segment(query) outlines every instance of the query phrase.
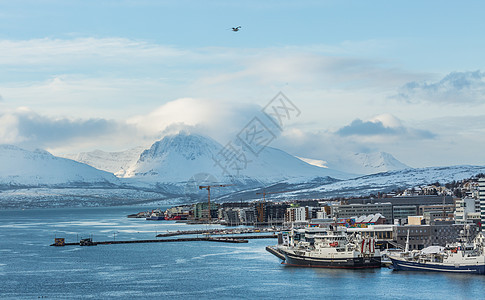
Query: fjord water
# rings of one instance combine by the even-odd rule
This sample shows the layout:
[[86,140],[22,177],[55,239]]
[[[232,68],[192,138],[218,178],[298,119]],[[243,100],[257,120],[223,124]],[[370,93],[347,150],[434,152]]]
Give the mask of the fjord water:
[[483,299],[485,290],[485,276],[432,273],[399,272],[384,268],[371,270],[343,270],[298,268],[281,266],[278,259],[265,251],[265,245],[277,243],[274,239],[251,240],[246,244],[231,244],[208,242],[191,242],[103,245],[92,247],[69,246],[63,247],[49,247],[56,237],[64,237],[68,243],[92,235],[96,241],[107,240],[153,239],[156,233],[175,230],[203,229],[208,226],[178,224],[172,221],[146,221],[142,219],[128,219],[125,215],[147,209],[136,207],[119,207],[115,208],[85,208],[0,211],[0,298],[59,298],[158,298],[167,297],[171,299],[216,298],[270,299],[287,298],[317,299],[326,298],[387,299],[411,298],[426,299]]

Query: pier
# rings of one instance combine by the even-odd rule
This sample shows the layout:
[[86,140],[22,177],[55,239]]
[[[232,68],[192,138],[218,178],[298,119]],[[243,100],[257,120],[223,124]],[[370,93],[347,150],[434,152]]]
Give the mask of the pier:
[[268,233],[274,233],[282,231],[286,231],[290,229],[282,228],[273,229],[271,228],[261,229],[243,228],[238,229],[225,229],[203,230],[193,230],[179,231],[175,231],[164,233],[157,234],[156,237],[167,237],[183,235],[203,234],[206,235],[237,235],[244,234],[263,233],[267,232]]
[[277,235],[274,234],[270,235],[249,235],[241,236],[237,238],[231,237],[195,237],[187,238],[165,239],[157,239],[137,240],[105,241],[93,241],[90,239],[81,239],[80,242],[71,243],[61,242],[57,238],[55,243],[50,245],[51,246],[61,247],[64,246],[92,246],[103,245],[126,244],[151,243],[176,242],[182,242],[205,241],[213,242],[236,243],[248,243],[248,239],[258,239],[273,238],[277,238]]

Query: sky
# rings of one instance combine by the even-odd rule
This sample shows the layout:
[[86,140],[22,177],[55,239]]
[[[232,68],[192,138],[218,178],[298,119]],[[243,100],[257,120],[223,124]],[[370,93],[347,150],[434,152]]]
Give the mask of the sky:
[[[286,120],[271,145],[301,157],[330,160],[348,153],[388,152],[408,166],[421,167],[466,164],[485,165],[485,49],[484,1],[249,1],[104,1],[0,1],[0,144],[12,144],[29,149],[42,148],[56,155],[96,150],[121,151],[137,146],[147,146],[167,135],[183,129],[209,136],[224,144],[233,139],[254,117],[263,118],[262,111],[278,93],[282,92],[301,113]],[[231,27],[242,26],[238,32],[232,32]]]

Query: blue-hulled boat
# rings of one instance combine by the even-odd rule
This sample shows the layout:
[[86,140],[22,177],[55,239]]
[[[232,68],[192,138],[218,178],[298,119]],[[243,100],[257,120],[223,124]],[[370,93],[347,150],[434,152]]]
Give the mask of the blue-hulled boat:
[[420,251],[408,251],[408,245],[404,252],[388,255],[392,262],[392,266],[394,270],[411,271],[424,271],[447,272],[485,275],[485,252],[484,235],[480,232],[473,241],[469,242],[466,238],[462,238],[456,243],[450,244],[445,247],[438,247],[434,246],[434,249],[426,248]]

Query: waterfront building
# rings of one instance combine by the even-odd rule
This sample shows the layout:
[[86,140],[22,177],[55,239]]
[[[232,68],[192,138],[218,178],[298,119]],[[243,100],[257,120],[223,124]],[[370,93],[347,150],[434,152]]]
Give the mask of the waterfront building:
[[387,219],[392,219],[393,214],[392,211],[392,203],[368,203],[366,204],[345,204],[335,205],[331,206],[332,216],[336,216],[339,218],[348,218],[357,216],[368,215],[379,213]]
[[223,208],[220,208],[219,211],[220,218],[223,223],[229,226],[250,225],[254,225],[256,221],[256,215],[255,211],[253,207],[227,207]]
[[417,215],[417,209],[416,205],[400,205],[398,206],[393,206],[393,213],[392,218],[395,219],[400,219],[398,220],[406,219],[410,216],[414,216]]
[[408,216],[408,225],[424,225],[424,217],[422,216]]
[[322,206],[321,210],[316,211],[315,217],[314,218],[312,213],[312,218],[315,219],[327,219],[328,215],[327,213],[327,209],[325,209],[329,207],[323,208]]
[[[480,178],[478,182],[479,184],[479,194],[480,208],[481,220],[481,224],[484,224],[485,222],[485,178]],[[485,230],[483,226],[482,227],[482,231],[484,231]]]
[[284,203],[262,202],[255,202],[255,208],[257,215],[257,222],[260,224],[282,224],[285,218],[286,210],[289,206],[288,204]]
[[239,210],[240,218],[240,219],[244,225],[254,225],[257,221],[256,212],[254,208],[255,207],[245,207],[247,208],[242,208]]
[[380,224],[382,225],[370,225],[366,227],[353,227],[347,228],[347,232],[352,233],[359,233],[366,236],[370,236],[375,238],[379,240],[377,241],[384,242],[389,242],[393,241],[393,237],[394,229],[397,226],[391,225],[384,225]]
[[423,216],[426,224],[432,225],[438,222],[439,223],[445,221],[452,223],[454,223],[453,218],[451,217],[447,214],[444,215],[443,212],[437,211],[426,211]]
[[[405,223],[408,216],[423,215],[425,211],[435,210],[439,210],[443,211],[443,204],[447,213],[452,213],[454,209],[454,202],[453,197],[449,196],[427,195],[420,195],[416,196],[402,196],[388,197],[380,199],[369,198],[365,199],[350,199],[346,200],[346,205],[357,204],[377,204],[380,202],[390,203],[392,208],[390,214],[389,212],[385,213],[379,211],[375,211],[381,213],[389,220],[399,220],[400,223]],[[369,212],[366,214],[372,213],[376,213],[374,212]]]
[[[394,226],[393,240],[402,247],[404,247],[406,242],[408,232],[409,230],[409,240],[410,250],[418,249],[419,250],[429,246],[437,245],[444,246],[448,243],[454,242],[460,237],[460,233],[463,229],[463,225],[451,224],[436,224],[432,225],[416,225]],[[471,232],[476,234],[476,227],[472,224]]]
[[382,215],[379,213],[375,213],[377,214],[366,215],[358,217],[346,218],[341,218],[337,220],[337,225],[349,228],[366,228],[372,225],[380,225],[386,223],[386,218]]
[[440,212],[443,218],[445,218],[451,215],[453,215],[455,208],[455,204],[458,199],[454,199],[454,203],[452,204],[439,204],[421,205],[419,208],[419,215],[423,215],[427,212]]
[[190,218],[192,213],[192,209],[191,205],[179,205],[181,206],[176,206],[166,209],[165,214],[165,216],[172,217],[180,216],[182,219],[186,219]]
[[[195,220],[207,220],[209,219],[208,208],[208,203],[206,202],[203,202],[199,203],[193,204],[193,209],[194,213],[193,215]],[[211,219],[215,220],[218,219],[219,215],[218,214],[219,204],[215,203],[211,203],[210,211],[211,217]]]
[[222,213],[222,218],[228,226],[237,226],[242,224],[242,220],[240,218],[240,209],[238,208],[224,208],[226,209],[221,209]]
[[462,199],[457,199],[455,203],[455,211],[454,215],[456,224],[460,224],[473,223],[477,218],[480,214],[480,200],[472,198],[467,197]]
[[286,209],[285,218],[285,223],[306,222],[309,217],[309,208],[307,207],[290,207]]

